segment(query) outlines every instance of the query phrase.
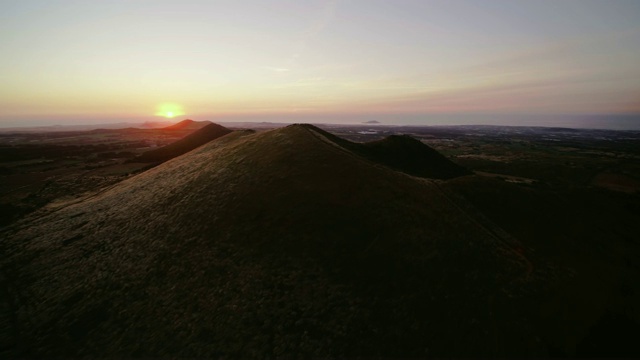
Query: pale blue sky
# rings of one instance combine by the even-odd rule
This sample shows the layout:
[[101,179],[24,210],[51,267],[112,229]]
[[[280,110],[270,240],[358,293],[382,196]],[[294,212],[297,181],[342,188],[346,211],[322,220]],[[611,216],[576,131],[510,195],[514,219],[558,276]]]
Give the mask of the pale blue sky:
[[415,120],[421,114],[484,114],[573,114],[640,113],[640,1],[549,0],[419,1],[408,0],[212,1],[0,1],[0,127],[43,123],[152,120],[163,102],[178,104],[185,116],[201,119],[243,119],[312,117],[330,122],[378,114],[401,123],[403,114]]

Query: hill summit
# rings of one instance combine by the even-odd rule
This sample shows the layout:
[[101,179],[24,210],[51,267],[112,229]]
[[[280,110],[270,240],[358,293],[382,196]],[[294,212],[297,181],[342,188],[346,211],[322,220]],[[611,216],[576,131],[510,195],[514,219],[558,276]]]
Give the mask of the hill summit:
[[196,130],[201,128],[210,124],[212,124],[212,122],[208,121],[195,121],[190,119],[186,119],[177,123],[163,128],[163,130]]

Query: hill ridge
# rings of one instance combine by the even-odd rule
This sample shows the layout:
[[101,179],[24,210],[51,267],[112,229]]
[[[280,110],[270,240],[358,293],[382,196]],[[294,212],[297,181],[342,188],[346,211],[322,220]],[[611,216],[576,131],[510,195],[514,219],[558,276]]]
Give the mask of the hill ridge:
[[191,119],[186,119],[179,122],[169,126],[162,128],[162,130],[184,130],[191,129],[195,130],[198,129],[213,123],[210,121],[195,121]]
[[294,124],[287,127],[301,127],[356,155],[373,162],[410,175],[426,178],[446,179],[473,174],[470,171],[454,163],[421,141],[408,135],[390,135],[384,139],[365,143],[355,143],[338,137],[311,124]]

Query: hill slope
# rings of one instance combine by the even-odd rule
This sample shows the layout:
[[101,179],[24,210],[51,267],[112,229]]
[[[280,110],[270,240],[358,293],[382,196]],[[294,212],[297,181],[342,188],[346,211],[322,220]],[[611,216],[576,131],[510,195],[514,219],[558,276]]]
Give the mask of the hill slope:
[[163,147],[145,152],[131,161],[137,162],[163,162],[186,153],[212,140],[225,135],[232,131],[218,124],[211,123],[177,141]]
[[640,338],[640,269],[637,265],[640,258],[640,243],[637,239],[640,229],[640,198],[588,188],[558,188],[522,186],[485,177],[470,176],[455,179],[443,184],[443,188],[465,198],[473,208],[520,240],[524,246],[535,250],[527,257],[533,262],[550,264],[555,270],[545,284],[548,289],[547,293],[538,291],[535,310],[530,317],[543,329],[544,337],[556,355],[587,357],[638,357],[639,351],[635,339]]
[[547,349],[529,320],[522,314],[522,297],[542,279],[517,241],[500,233],[492,224],[465,210],[438,182],[402,174],[349,149],[361,146],[326,137],[318,128],[298,125],[259,133],[233,132],[78,203],[64,204],[17,224],[2,234],[2,269],[14,321],[11,356],[178,356],[189,357],[454,356],[547,355]]
[[320,136],[346,149],[367,159],[414,176],[437,179],[448,179],[471,174],[468,170],[452,162],[436,151],[420,141],[407,135],[392,135],[382,140],[365,143],[354,143],[331,134],[314,126],[303,124],[306,128]]
[[175,124],[161,128],[164,130],[195,130],[200,129],[213,123],[209,121],[196,121],[189,119],[185,119]]

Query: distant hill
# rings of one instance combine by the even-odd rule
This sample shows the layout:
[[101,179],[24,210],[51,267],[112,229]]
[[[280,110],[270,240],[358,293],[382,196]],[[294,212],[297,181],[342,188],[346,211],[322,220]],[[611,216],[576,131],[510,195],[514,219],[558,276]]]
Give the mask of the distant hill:
[[471,172],[455,164],[433,149],[416,139],[406,135],[392,135],[384,139],[364,144],[359,152],[369,158],[374,159],[384,164],[409,174],[428,178],[447,179],[471,174]]
[[190,119],[186,119],[184,120],[179,122],[175,124],[162,128],[164,130],[194,130],[202,128],[210,124],[212,124],[212,122],[208,121],[195,121]]
[[[232,131],[220,125],[212,123],[210,123],[179,140],[163,147],[145,152],[130,161],[135,162],[161,162],[166,161],[190,151],[208,142],[231,132]],[[184,122],[192,120],[186,120],[175,125],[185,124],[181,129],[191,126],[193,122],[189,123]]]
[[[573,237],[571,229],[555,229],[565,222],[587,229],[594,219],[546,191],[470,176],[455,176],[468,173],[417,141],[403,136],[366,144],[354,144],[309,125],[293,125],[263,132],[237,131],[215,138],[189,152],[79,201],[56,204],[3,230],[0,245],[2,279],[0,315],[7,319],[1,338],[7,357],[189,357],[193,358],[324,357],[410,358],[439,357],[543,357],[581,353],[580,345],[591,332],[636,335],[629,323],[612,316],[614,326],[593,327],[603,318],[610,298],[636,312],[637,276],[623,271],[628,247],[600,224]],[[533,236],[523,236],[534,225]]]
[[406,135],[392,135],[382,140],[362,144],[350,142],[311,125],[301,125],[354,153],[370,160],[411,175],[428,178],[443,179],[448,179],[471,174],[468,170],[452,162],[436,151],[418,140]]
[[29,133],[44,132],[48,133],[51,132],[62,132],[85,131],[100,129],[98,130],[108,130],[129,128],[148,129],[156,129],[167,125],[167,122],[162,121],[160,122],[153,122],[135,123],[123,122],[117,123],[95,124],[71,125],[36,126],[0,128],[0,133],[8,133],[25,132]]

